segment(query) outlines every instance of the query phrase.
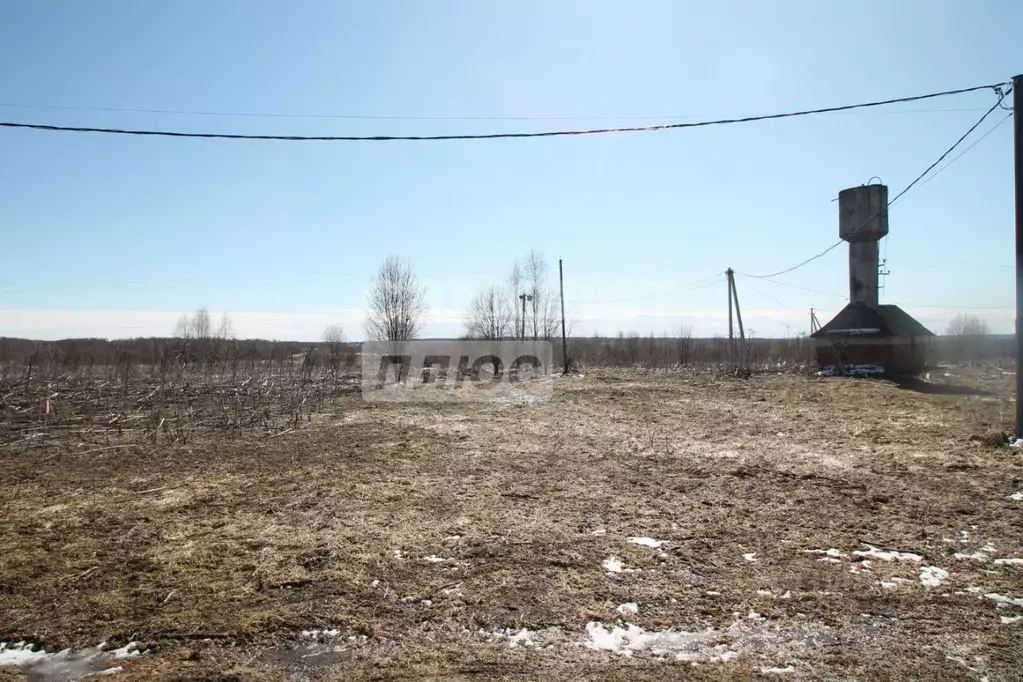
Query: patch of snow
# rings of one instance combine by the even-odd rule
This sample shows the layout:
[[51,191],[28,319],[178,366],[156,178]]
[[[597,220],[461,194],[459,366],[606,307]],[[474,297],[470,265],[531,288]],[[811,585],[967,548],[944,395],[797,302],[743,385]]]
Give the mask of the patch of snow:
[[796,672],[793,666],[778,667],[762,666],[759,671],[763,674],[784,674]]
[[712,590],[708,590],[704,593],[710,596],[720,596],[722,592],[718,591]]
[[757,555],[754,551],[750,553],[746,553],[742,555],[744,560],[748,562],[757,562]]
[[995,547],[989,544],[987,544],[980,549],[981,552],[989,553],[994,553],[997,551]]
[[68,649],[57,652],[48,652],[43,649],[36,650],[32,645],[22,642],[11,644],[0,642],[0,667],[11,666],[20,667],[23,671],[30,672],[29,679],[60,680],[74,680],[101,675],[112,675],[123,671],[122,667],[118,666],[107,668],[106,664],[113,660],[129,659],[141,655],[134,641],[121,648],[105,651],[103,642],[96,647],[75,651]]
[[461,535],[453,535],[443,538],[443,542],[457,542],[461,539]]
[[894,550],[883,550],[869,544],[863,543],[869,549],[853,551],[854,555],[887,561],[910,561],[917,562],[922,561],[922,556],[914,553]]
[[1023,565],[1023,558],[999,558],[994,560],[993,564],[1010,565]]
[[920,570],[919,581],[926,587],[935,587],[939,586],[947,580],[949,576],[948,571],[942,568],[935,566],[923,566]]
[[443,563],[449,560],[435,555],[431,555],[429,556],[423,557],[424,560],[431,563]]
[[983,588],[976,586],[969,586],[966,588],[966,592],[978,594],[983,592]]
[[833,563],[841,563],[840,559],[832,557],[824,557],[817,559],[818,562]]
[[596,536],[601,536],[606,534],[606,529],[600,528],[598,528],[591,532],[591,535]]
[[893,589],[897,588],[900,584],[904,584],[913,582],[909,580],[904,578],[894,577],[887,581],[882,581],[879,583],[883,588],[888,589]]
[[518,646],[534,646],[535,644],[532,637],[534,633],[526,628],[522,628],[520,631],[508,637],[509,647],[514,649]]
[[372,581],[371,585],[372,587],[376,587],[379,585],[380,581],[377,579],[376,579]]
[[1023,501],[1023,491],[1018,491],[1009,495],[1007,498],[1016,501]]
[[602,566],[607,573],[617,573],[628,572],[631,570],[625,568],[620,559],[614,556],[610,556],[602,562]]
[[587,638],[584,643],[589,649],[615,652],[628,656],[635,652],[648,651],[656,655],[674,654],[688,654],[695,657],[690,660],[728,660],[721,657],[728,651],[708,651],[709,645],[717,636],[717,631],[710,629],[700,632],[690,632],[682,630],[670,630],[648,631],[638,626],[630,624],[623,627],[607,627],[600,623],[591,621],[586,626]]
[[999,604],[1013,605],[1016,606],[1023,607],[1023,598],[1015,598],[995,593],[985,593],[984,597]]
[[394,557],[399,559],[403,558],[403,553],[400,549],[397,549],[393,550],[393,555]]
[[658,540],[648,537],[628,537],[629,542],[658,550],[665,541]]
[[517,631],[512,629],[497,630],[492,632],[480,630],[480,634],[486,637],[492,642],[505,641],[509,648],[547,646],[561,635],[560,628],[550,628],[540,631],[531,630],[527,628],[523,628]]
[[801,550],[805,553],[816,554],[822,554],[834,558],[839,558],[847,556],[844,552],[835,548],[830,548],[828,549],[819,549]]
[[1009,444],[1009,447],[1016,450],[1023,450],[1023,439],[1017,438],[1013,443]]
[[619,605],[616,610],[619,614],[624,615],[633,615],[638,614],[638,604],[635,602],[629,602]]
[[327,630],[310,630],[302,631],[301,634],[303,637],[316,639],[325,638],[335,638],[340,634],[340,630],[336,629],[329,629]]
[[971,560],[975,561],[986,562],[989,557],[985,554],[981,552],[975,552],[971,554],[959,553],[954,553],[954,558],[961,560]]
[[105,676],[119,673],[124,671],[122,666],[118,666],[111,668],[107,669],[87,675],[86,677],[94,677]]
[[1016,615],[1018,616],[1001,616],[1000,619],[1001,623],[1006,624],[1011,624],[1021,620],[1023,616]]

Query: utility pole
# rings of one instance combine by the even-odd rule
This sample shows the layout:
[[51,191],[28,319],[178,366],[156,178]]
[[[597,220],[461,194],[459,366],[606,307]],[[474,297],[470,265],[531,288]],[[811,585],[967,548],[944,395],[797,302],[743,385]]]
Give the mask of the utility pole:
[[564,286],[563,279],[563,268],[562,259],[559,259],[559,280],[560,294],[561,316],[562,345],[563,349],[563,375],[567,375],[568,367],[567,344],[566,334],[565,311]]
[[726,276],[728,292],[728,336],[729,340],[728,344],[729,360],[730,363],[734,362],[734,345],[732,289],[733,285],[733,275],[734,271],[729,267],[726,271]]
[[519,297],[522,302],[522,320],[521,333],[520,340],[525,341],[526,321],[526,304],[527,300],[532,302],[533,296],[529,294],[520,294]]
[[730,299],[729,303],[730,321],[731,324],[731,306],[734,301],[736,319],[738,324],[740,337],[740,364],[745,367],[746,361],[746,341],[737,292],[734,280],[734,272],[730,267],[726,272],[729,283]]
[[1017,75],[1012,79],[1013,99],[1014,158],[1015,206],[1016,286],[1016,321],[1015,326],[1016,348],[1016,437],[1019,438],[1023,432],[1023,377],[1020,373],[1023,368],[1023,336],[1020,332],[1020,321],[1023,317],[1023,119],[1023,95],[1020,91],[1023,86],[1023,75]]

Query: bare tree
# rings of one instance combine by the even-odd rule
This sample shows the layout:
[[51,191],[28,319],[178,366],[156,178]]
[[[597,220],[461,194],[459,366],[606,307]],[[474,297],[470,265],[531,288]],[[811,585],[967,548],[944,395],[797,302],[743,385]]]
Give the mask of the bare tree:
[[217,333],[216,334],[216,338],[226,340],[234,339],[235,335],[233,323],[229,315],[223,311]]
[[326,345],[327,349],[327,359],[331,372],[335,379],[337,378],[344,352],[344,345],[346,338],[343,330],[340,325],[330,325],[323,331],[323,341]]
[[211,337],[211,322],[209,310],[204,306],[196,311],[191,321],[191,334],[192,338],[201,339],[206,339]]
[[513,335],[518,336],[523,328],[524,322],[518,300],[519,296],[523,294],[524,272],[517,259],[513,265],[508,277],[508,297],[513,310],[514,330]]
[[[466,335],[472,338],[491,339],[507,336],[531,336],[535,339],[549,340],[560,334],[560,308],[556,290],[549,281],[549,270],[542,254],[535,250],[531,250],[524,261],[515,261],[509,274],[506,287],[489,287],[475,296],[464,320]],[[522,296],[526,296],[524,312]]]
[[514,314],[511,309],[509,295],[498,287],[492,286],[475,295],[466,313],[463,321],[466,337],[487,340],[500,340],[516,334],[513,325]]
[[679,329],[675,340],[677,356],[677,362],[681,365],[685,365],[689,364],[691,360],[692,340],[692,330],[690,326],[686,325],[681,325]]
[[427,308],[425,300],[425,288],[420,286],[410,261],[396,256],[389,256],[380,267],[372,282],[368,297],[369,307],[365,324],[368,337],[375,340],[398,341],[405,341],[413,339],[419,334]]
[[960,337],[974,337],[989,335],[989,328],[986,321],[981,318],[965,314],[958,314],[949,322],[946,328],[946,335]]
[[557,334],[560,322],[558,300],[549,281],[549,271],[546,261],[541,253],[533,249],[527,256],[525,264],[525,274],[531,296],[530,306],[532,335],[534,340],[538,339],[549,340]]
[[184,313],[179,319],[175,326],[172,336],[176,338],[189,338],[191,331],[191,322],[187,313]]
[[966,314],[957,314],[948,324],[946,328],[946,335],[952,337],[948,342],[947,349],[950,353],[950,359],[959,362],[973,362],[981,360],[986,356],[989,344],[987,337],[990,331],[984,319]]

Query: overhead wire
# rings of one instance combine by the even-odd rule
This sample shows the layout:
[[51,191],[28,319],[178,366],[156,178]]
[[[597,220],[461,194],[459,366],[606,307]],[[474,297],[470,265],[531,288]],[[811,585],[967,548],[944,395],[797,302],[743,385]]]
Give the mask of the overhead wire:
[[1005,123],[1014,115],[1010,112],[995,125],[949,161],[949,162],[937,170],[920,185],[925,185],[931,181],[959,159],[971,150]]
[[569,130],[473,134],[419,135],[327,136],[280,135],[225,133],[206,133],[160,130],[55,125],[6,121],[0,122],[0,127],[57,132],[95,133],[116,135],[155,136],[181,138],[215,139],[335,142],[339,141],[370,142],[397,141],[436,141],[514,139],[593,135],[632,132],[647,132],[705,127],[756,122],[854,110],[963,94],[988,89],[1000,89],[1005,83],[999,83],[892,99],[790,112],[690,122],[627,127],[615,127]]
[[[439,121],[557,121],[642,120],[674,120],[700,118],[691,114],[683,115],[631,115],[609,116],[453,116],[326,114],[192,110],[71,105],[15,103],[0,103],[1,108],[71,111],[81,111],[217,117],[309,119],[360,120]],[[888,111],[884,113],[896,114],[945,113],[983,111],[977,108],[947,108],[943,109],[917,109]]]
[[[1000,86],[995,86],[995,90],[998,95],[998,99],[953,145],[948,148],[931,164],[893,198],[889,200],[883,210],[887,210],[903,197],[949,155],[997,109],[999,109],[1002,102],[1012,91],[1011,87],[1003,93]],[[779,271],[764,275],[746,275],[758,279],[770,279],[796,270],[822,257],[842,244],[845,239],[840,239],[825,249],[807,258],[792,266]],[[881,212],[874,214],[850,233],[850,235],[857,233],[871,223]]]

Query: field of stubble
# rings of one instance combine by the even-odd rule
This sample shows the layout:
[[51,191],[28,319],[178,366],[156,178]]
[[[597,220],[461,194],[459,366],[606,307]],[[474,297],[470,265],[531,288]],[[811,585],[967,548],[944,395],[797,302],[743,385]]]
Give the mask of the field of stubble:
[[[551,401],[537,404],[374,405],[347,391],[322,410],[269,430],[265,420],[175,433],[170,424],[197,412],[165,411],[161,422],[121,396],[116,409],[154,427],[117,432],[89,427],[107,418],[95,401],[74,429],[2,433],[0,462],[0,661],[21,655],[24,665],[0,667],[0,679],[57,680],[118,667],[111,680],[554,679],[1020,679],[1023,673],[1023,455],[986,438],[1014,421],[1013,377],[989,368],[931,373],[948,390],[905,388],[887,382],[760,374],[746,380],[702,374],[602,371],[556,380]],[[130,643],[141,655],[120,659],[88,649],[104,643],[107,651]],[[32,408],[8,388],[6,415]],[[32,657],[20,641],[51,652],[72,648],[62,657]]]

